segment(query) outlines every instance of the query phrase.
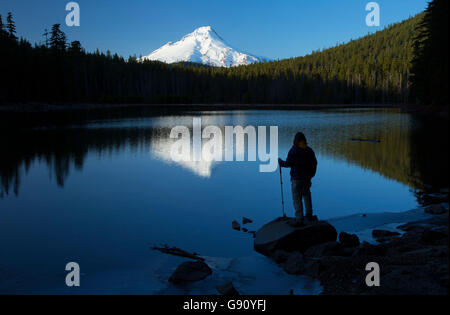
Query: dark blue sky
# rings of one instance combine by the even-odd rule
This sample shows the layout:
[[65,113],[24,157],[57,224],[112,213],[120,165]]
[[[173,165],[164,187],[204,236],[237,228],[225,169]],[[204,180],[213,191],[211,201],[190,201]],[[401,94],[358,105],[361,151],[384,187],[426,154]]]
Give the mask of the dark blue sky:
[[[199,26],[211,25],[231,46],[256,55],[277,59],[305,55],[315,50],[332,46],[383,28],[389,24],[401,21],[424,10],[427,4],[427,0],[378,0],[381,10],[381,27],[368,27],[365,23],[366,14],[365,7],[369,0],[350,0],[280,0],[276,1],[258,0],[207,0],[172,0],[168,1],[152,0],[77,0],[81,8],[81,26],[70,28],[64,25],[63,30],[67,33],[69,40],[80,40],[87,50],[92,51],[98,48],[104,51],[108,49],[126,57],[130,55],[146,55],[169,41],[176,41]],[[5,18],[8,11],[12,11],[15,16],[19,35],[33,42],[41,41],[43,30],[56,23],[65,24],[67,0],[0,0],[0,14]]]

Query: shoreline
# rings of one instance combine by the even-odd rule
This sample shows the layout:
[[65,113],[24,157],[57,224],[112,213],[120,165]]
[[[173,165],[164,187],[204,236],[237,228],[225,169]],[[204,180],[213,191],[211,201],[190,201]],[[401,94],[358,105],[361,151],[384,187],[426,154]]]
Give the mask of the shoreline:
[[[415,209],[397,213],[371,213],[332,218],[325,221],[335,227],[339,236],[339,241],[326,241],[310,247],[305,251],[286,251],[277,247],[264,255],[283,269],[286,274],[304,275],[320,281],[323,290],[319,295],[415,295],[419,294],[442,295],[449,293],[449,248],[448,244],[449,214],[448,191],[441,194],[442,199]],[[365,269],[368,262],[377,262],[380,267],[380,287],[370,287],[366,286],[366,277],[369,272]],[[357,240],[357,244],[344,243],[341,233]],[[287,242],[288,238],[284,236],[278,243]],[[315,237],[321,237],[320,234],[310,234]],[[374,234],[374,230],[383,236]]]
[[[84,282],[84,289],[78,291],[74,294],[143,294],[196,295],[200,294],[217,295],[216,286],[231,281],[240,294],[245,295],[265,294],[272,295],[297,295],[416,294],[392,289],[389,284],[396,283],[402,285],[402,290],[423,283],[428,283],[429,274],[434,273],[433,268],[438,271],[447,270],[440,260],[446,257],[448,266],[448,243],[429,244],[424,248],[415,248],[414,244],[428,226],[442,226],[443,222],[447,224],[448,232],[448,205],[446,214],[438,215],[425,213],[423,207],[401,212],[372,213],[335,217],[327,220],[340,231],[355,232],[362,242],[370,241],[364,231],[379,228],[398,232],[398,227],[406,229],[402,236],[387,243],[375,244],[371,242],[360,247],[372,251],[372,254],[358,257],[334,256],[323,257],[321,264],[325,271],[321,274],[286,272],[285,266],[253,251],[246,256],[230,257],[205,257],[208,264],[213,269],[213,274],[204,280],[179,288],[171,284],[167,280],[178,265],[187,259],[159,254],[141,263],[139,268],[102,271],[91,275]],[[381,264],[381,288],[369,288],[364,285],[364,280],[367,273],[363,268],[368,261],[375,261]],[[58,284],[60,279],[55,277],[55,286],[36,291],[27,289],[20,290],[12,283],[6,283],[2,294],[8,290],[20,291],[29,294],[70,294],[74,292]],[[414,268],[418,261],[426,267],[420,269],[416,280]],[[401,257],[392,254],[399,249],[403,249]],[[445,292],[435,291],[428,294],[445,294]],[[348,228],[352,226],[356,227],[355,231]]]
[[397,109],[404,113],[427,116],[433,116],[449,119],[448,106],[429,106],[405,104],[169,104],[135,103],[125,104],[79,103],[64,103],[60,104],[38,103],[20,103],[18,104],[0,104],[0,113],[9,114],[50,113],[59,113],[82,112],[109,110],[131,110],[166,111],[207,111],[230,110],[240,110],[244,111],[259,110],[315,110],[338,109]]
[[226,110],[297,110],[354,108],[396,108],[401,109],[404,105],[392,104],[109,104],[87,103],[72,103],[56,105],[57,104],[35,103],[28,103],[24,104],[12,104],[0,105],[0,112],[8,113],[47,112],[70,111],[98,110],[107,109],[152,109],[156,110],[160,109],[167,110]]

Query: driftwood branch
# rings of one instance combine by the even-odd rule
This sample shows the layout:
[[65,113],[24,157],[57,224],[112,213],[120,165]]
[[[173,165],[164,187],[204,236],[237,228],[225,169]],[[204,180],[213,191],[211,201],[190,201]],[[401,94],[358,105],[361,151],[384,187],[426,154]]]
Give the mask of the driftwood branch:
[[162,247],[153,246],[152,250],[156,250],[166,254],[168,254],[176,256],[184,257],[200,261],[204,261],[205,260],[202,256],[201,258],[197,253],[190,253],[186,251],[176,247],[170,247],[166,245]]
[[376,143],[380,143],[381,141],[377,139],[372,139],[356,138],[351,138],[350,141],[359,142],[367,142]]

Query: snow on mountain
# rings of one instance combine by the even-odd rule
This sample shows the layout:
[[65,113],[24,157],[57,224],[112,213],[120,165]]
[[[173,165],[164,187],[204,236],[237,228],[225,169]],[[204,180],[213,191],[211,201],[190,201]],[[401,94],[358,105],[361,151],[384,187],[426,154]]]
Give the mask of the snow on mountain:
[[174,43],[170,42],[148,55],[141,58],[141,60],[155,60],[168,63],[183,62],[194,62],[214,66],[230,67],[232,66],[247,65],[252,63],[264,61],[264,58],[258,57],[241,52],[231,47],[209,26],[205,26],[196,29],[195,31],[183,37],[181,40]]

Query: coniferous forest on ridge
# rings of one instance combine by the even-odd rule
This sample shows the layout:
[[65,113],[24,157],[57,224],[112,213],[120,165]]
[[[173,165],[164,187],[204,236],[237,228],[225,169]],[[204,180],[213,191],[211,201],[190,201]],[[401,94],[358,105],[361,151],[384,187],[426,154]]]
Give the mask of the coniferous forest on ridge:
[[43,43],[33,45],[17,35],[13,15],[8,12],[6,20],[0,16],[0,69],[2,74],[0,88],[0,104],[36,102],[53,103],[75,103],[84,102],[107,103],[204,104],[402,104],[448,105],[448,0],[433,0],[425,12],[383,30],[332,48],[314,52],[307,56],[229,68],[217,68],[184,63],[171,65],[154,61],[140,62],[136,57],[124,58],[109,52],[86,52],[79,41],[68,42],[59,25],[55,24],[48,33],[48,39]]

